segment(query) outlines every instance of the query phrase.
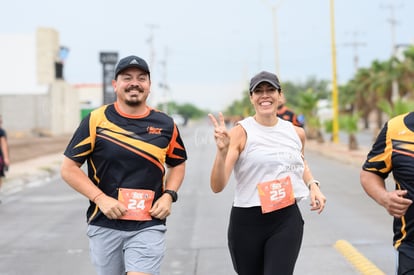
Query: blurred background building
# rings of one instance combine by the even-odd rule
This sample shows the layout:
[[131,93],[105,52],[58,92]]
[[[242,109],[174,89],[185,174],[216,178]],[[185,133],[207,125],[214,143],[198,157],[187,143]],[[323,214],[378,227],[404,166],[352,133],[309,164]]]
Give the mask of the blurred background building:
[[59,32],[50,28],[38,28],[34,34],[14,34],[0,35],[0,43],[1,47],[0,56],[0,78],[2,83],[0,87],[0,113],[3,117],[3,126],[11,137],[27,136],[28,135],[49,136],[69,134],[77,127],[82,117],[86,115],[90,110],[102,104],[102,84],[83,84],[71,85],[64,80],[64,63],[69,53],[69,49],[59,44]]

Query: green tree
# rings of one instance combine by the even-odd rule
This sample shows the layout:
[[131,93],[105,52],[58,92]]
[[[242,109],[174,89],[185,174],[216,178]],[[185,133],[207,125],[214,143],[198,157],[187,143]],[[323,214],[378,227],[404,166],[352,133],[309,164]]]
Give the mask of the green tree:
[[393,102],[393,104],[385,100],[381,100],[378,105],[379,107],[389,118],[412,111],[414,111],[414,102],[412,101],[403,101],[403,99],[399,98]]
[[228,106],[224,112],[225,115],[231,117],[245,117],[251,115],[253,115],[254,111],[254,109],[251,104],[249,92],[246,90],[242,92],[243,96],[240,100],[236,100],[229,106]]
[[404,97],[410,99],[414,98],[413,90],[414,92],[414,46],[411,46],[404,51],[402,61],[398,62],[395,67],[398,73],[397,74],[399,81],[398,80],[399,86],[399,96]]
[[170,101],[172,102],[168,102],[165,106],[165,103],[161,103],[157,105],[157,109],[165,111],[169,114],[178,114],[182,116],[187,120],[188,119],[198,119],[207,115],[208,111],[199,109],[194,105],[189,103],[179,104],[173,101]]
[[318,103],[319,99],[319,95],[310,88],[298,95],[298,108],[305,117],[306,121],[306,134],[309,139],[317,139],[318,142],[324,142],[323,136],[321,132],[321,123],[317,113]]
[[358,131],[358,122],[361,116],[357,113],[352,113],[354,114],[350,114],[340,115],[339,120],[340,128],[345,131],[348,135],[348,148],[351,150],[357,150],[359,146],[356,138],[356,134]]
[[328,81],[322,80],[317,80],[316,77],[310,77],[304,82],[292,82],[290,81],[282,82],[282,89],[287,102],[286,105],[291,109],[296,112],[300,112],[299,108],[300,102],[300,94],[309,89],[316,93],[319,99],[327,99],[330,93],[328,90]]
[[[364,121],[364,128],[367,129],[369,128],[369,116],[371,112],[375,109],[376,104],[373,99],[374,93],[371,89],[371,73],[369,69],[364,68],[360,68],[355,75],[348,83],[344,85],[342,89],[346,92],[346,94],[351,96],[353,101],[352,110],[360,113],[362,118]],[[342,96],[340,96],[340,100],[347,100]]]

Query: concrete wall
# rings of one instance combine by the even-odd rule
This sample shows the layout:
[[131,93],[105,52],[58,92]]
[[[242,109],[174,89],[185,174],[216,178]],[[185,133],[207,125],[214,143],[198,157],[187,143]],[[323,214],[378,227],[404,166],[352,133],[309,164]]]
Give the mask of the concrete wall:
[[64,81],[56,81],[51,85],[50,96],[49,94],[50,102],[50,115],[49,113],[50,121],[50,130],[53,135],[72,133],[76,129],[80,122],[80,108],[79,95],[77,90],[70,85]]
[[60,47],[59,42],[59,34],[56,30],[49,28],[38,28],[36,34],[36,68],[37,78],[38,84],[48,84],[52,83],[55,79],[55,62],[58,61],[59,51]]
[[15,137],[33,135],[61,135],[73,133],[80,121],[80,105],[78,91],[62,79],[56,79],[55,63],[59,61],[59,34],[56,30],[49,28],[38,28],[35,34],[15,35],[0,35],[0,44],[5,45],[6,53],[1,54],[0,72],[5,75],[7,82],[15,85],[1,85],[0,90],[0,114],[3,118],[3,126],[10,137]]
[[80,122],[80,109],[79,96],[77,90],[67,83],[63,81],[56,81],[51,85],[48,93],[44,95],[4,95],[0,96],[0,110],[3,117],[3,125],[10,137],[17,137],[33,135],[40,136],[52,136],[70,134],[75,130]]
[[36,129],[47,128],[48,113],[46,108],[48,99],[46,95],[22,95],[4,95],[0,96],[0,108],[3,119],[3,126],[6,130],[9,136],[13,137],[26,136],[32,133]]

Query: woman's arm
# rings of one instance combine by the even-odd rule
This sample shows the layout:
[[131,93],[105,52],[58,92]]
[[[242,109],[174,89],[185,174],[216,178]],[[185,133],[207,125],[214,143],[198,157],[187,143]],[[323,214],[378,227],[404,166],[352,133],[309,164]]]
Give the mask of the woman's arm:
[[246,134],[243,128],[239,125],[237,125],[228,132],[226,129],[223,115],[219,113],[219,124],[213,115],[209,114],[209,116],[215,128],[214,135],[217,147],[217,151],[211,172],[210,181],[211,190],[215,193],[221,192],[227,184],[235,164],[244,146],[246,139]]
[[304,167],[303,180],[310,191],[311,211],[317,210],[319,214],[323,211],[326,202],[326,198],[320,190],[319,181],[315,180],[313,176],[310,168],[304,156],[306,138],[306,134],[303,128],[295,126],[295,129],[302,143],[302,156],[304,163]]

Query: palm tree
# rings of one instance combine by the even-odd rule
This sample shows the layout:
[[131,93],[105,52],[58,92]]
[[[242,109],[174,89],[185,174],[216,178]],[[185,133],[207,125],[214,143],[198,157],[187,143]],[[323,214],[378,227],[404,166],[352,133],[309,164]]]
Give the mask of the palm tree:
[[375,92],[375,110],[377,114],[377,119],[376,128],[379,129],[383,126],[383,120],[382,111],[378,105],[381,100],[386,100],[392,104],[392,84],[394,77],[393,68],[392,64],[393,60],[382,62],[376,60],[372,63],[371,70],[372,75],[371,78],[372,84],[372,88]]
[[357,150],[359,146],[356,138],[356,134],[358,131],[358,122],[360,118],[360,116],[357,112],[352,114],[347,114],[340,116],[339,120],[340,128],[344,130],[348,135],[349,139],[348,140],[348,146],[349,150]]
[[399,98],[392,103],[391,105],[389,101],[383,100],[379,102],[379,107],[383,112],[387,114],[389,118],[412,111],[414,110],[414,102],[412,101],[408,101],[401,99],[403,98]]
[[309,88],[304,92],[300,93],[298,99],[298,108],[303,115],[305,116],[306,120],[306,134],[309,139],[317,139],[318,142],[324,142],[323,136],[321,132],[321,125],[320,120],[317,113],[317,110],[319,98],[318,94],[313,91],[313,89]]
[[349,92],[346,94],[353,94],[354,101],[352,110],[360,113],[362,118],[364,122],[364,128],[367,129],[369,128],[369,116],[371,112],[375,109],[375,101],[372,100],[374,93],[371,89],[371,79],[370,81],[371,74],[369,69],[364,68],[360,68],[357,72],[353,79],[352,79],[346,84],[344,89]]
[[409,99],[414,97],[413,93],[414,89],[414,46],[411,46],[404,52],[403,56],[403,60],[398,63],[395,68],[397,72],[399,85],[399,96],[404,97]]

